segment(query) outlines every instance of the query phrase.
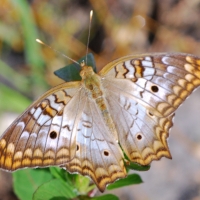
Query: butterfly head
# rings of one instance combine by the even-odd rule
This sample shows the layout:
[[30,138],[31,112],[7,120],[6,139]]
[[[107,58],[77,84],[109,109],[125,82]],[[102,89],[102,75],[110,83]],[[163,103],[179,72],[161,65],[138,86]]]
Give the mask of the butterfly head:
[[80,76],[81,76],[83,80],[93,75],[94,75],[94,71],[92,67],[90,66],[88,66],[86,65],[84,60],[83,60],[80,65],[81,65],[81,69],[82,68],[80,72]]

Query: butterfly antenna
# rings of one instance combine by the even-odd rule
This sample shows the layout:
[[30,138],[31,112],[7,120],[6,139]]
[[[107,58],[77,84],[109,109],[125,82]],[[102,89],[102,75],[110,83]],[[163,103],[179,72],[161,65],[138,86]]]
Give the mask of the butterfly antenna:
[[93,10],[91,10],[90,13],[90,17],[89,26],[89,30],[87,42],[86,55],[86,66],[87,64],[87,59],[88,49],[90,37],[91,30],[91,26],[93,14]]
[[46,46],[51,49],[57,53],[58,53],[70,60],[75,63],[79,65],[80,65],[78,62],[69,57],[55,49],[41,41],[42,40],[36,39],[36,43],[37,42],[45,46]]

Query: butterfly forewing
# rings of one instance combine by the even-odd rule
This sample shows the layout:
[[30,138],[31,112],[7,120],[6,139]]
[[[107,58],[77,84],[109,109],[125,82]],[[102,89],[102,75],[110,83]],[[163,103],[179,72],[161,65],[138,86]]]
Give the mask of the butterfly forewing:
[[155,115],[160,116],[167,116],[171,114],[196,87],[200,85],[200,58],[188,54],[174,53],[168,54],[164,53],[152,54],[142,54],[131,56],[127,56],[112,62],[105,66],[99,73],[102,76],[107,80],[114,84],[116,80],[121,80],[120,84],[117,84],[117,87],[125,92],[126,94],[131,96],[146,107],[150,111],[154,112]]
[[[82,110],[77,108],[81,102],[77,100],[80,99],[80,82],[71,82],[60,85],[50,90],[34,103],[17,119],[13,123],[4,133],[1,137],[0,142],[0,167],[4,169],[13,171],[20,168],[29,167],[35,167],[39,166],[43,167],[51,165],[59,165],[68,162],[75,154],[76,143],[74,135],[75,134],[74,130],[75,126],[77,113]],[[63,134],[62,129],[68,125],[67,131]],[[66,119],[67,117],[74,120]],[[66,106],[68,109],[66,112]]]

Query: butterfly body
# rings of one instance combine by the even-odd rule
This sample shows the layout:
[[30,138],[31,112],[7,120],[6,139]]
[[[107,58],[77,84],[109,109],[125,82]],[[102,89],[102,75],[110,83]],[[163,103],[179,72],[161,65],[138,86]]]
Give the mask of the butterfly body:
[[116,129],[108,110],[108,105],[106,101],[104,91],[102,85],[102,78],[97,74],[93,71],[92,67],[88,66],[83,66],[81,72],[80,71],[80,75],[82,78],[82,84],[86,91],[85,91],[87,96],[94,100],[100,111],[105,123],[109,130],[110,131],[111,131],[113,136],[115,137],[116,141],[118,141],[118,138]]
[[0,168],[10,171],[27,167],[36,167],[59,166],[65,168],[72,173],[78,173],[89,176],[95,183],[101,192],[105,190],[106,185],[126,176],[126,170],[124,164],[125,159],[123,154],[124,152],[130,161],[143,165],[147,165],[153,160],[158,160],[163,157],[171,158],[167,142],[169,134],[169,130],[172,126],[172,121],[175,111],[191,92],[200,85],[200,58],[193,55],[177,53],[156,53],[154,54],[140,54],[123,57],[108,64],[97,74],[93,71],[92,67],[83,64],[80,73],[82,80],[73,82],[64,83],[51,89],[29,107],[22,115],[17,118],[3,134],[0,139]]

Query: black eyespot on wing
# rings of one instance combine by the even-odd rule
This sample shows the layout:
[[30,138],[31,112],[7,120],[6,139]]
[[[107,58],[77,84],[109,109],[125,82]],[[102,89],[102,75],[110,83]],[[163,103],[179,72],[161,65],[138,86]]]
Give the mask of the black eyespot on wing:
[[155,93],[159,91],[159,90],[158,86],[154,85],[152,86],[151,87],[151,91]]
[[57,132],[55,131],[51,131],[50,136],[51,139],[55,139],[57,136]]

